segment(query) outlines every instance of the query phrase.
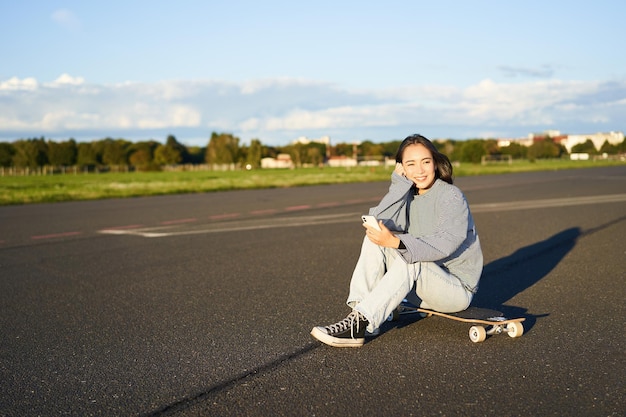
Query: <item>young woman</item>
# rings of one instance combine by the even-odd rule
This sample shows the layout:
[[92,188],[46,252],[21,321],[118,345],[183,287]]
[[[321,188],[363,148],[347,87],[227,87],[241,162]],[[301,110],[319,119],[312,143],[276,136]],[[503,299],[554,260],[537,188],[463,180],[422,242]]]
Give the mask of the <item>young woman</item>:
[[378,328],[407,295],[422,307],[444,312],[455,312],[467,309],[476,291],[483,266],[483,258],[479,240],[468,204],[462,192],[452,184],[452,166],[448,158],[439,152],[429,140],[420,135],[411,135],[401,143],[396,156],[396,168],[392,174],[390,188],[379,204],[369,212],[379,220],[380,231],[365,224],[366,234],[352,278],[347,303],[353,310],[345,319],[334,324],[312,328],[311,335],[322,342],[335,347],[358,347],[363,345],[365,333],[378,334]]

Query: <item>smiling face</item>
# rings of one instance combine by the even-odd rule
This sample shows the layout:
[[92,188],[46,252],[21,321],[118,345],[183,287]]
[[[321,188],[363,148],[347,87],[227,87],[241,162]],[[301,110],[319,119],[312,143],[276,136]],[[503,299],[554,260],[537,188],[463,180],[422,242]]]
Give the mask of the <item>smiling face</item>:
[[423,194],[428,191],[433,184],[436,178],[435,171],[435,162],[430,151],[423,144],[413,144],[406,147],[402,155],[402,164],[406,177],[414,183],[418,190],[418,194]]

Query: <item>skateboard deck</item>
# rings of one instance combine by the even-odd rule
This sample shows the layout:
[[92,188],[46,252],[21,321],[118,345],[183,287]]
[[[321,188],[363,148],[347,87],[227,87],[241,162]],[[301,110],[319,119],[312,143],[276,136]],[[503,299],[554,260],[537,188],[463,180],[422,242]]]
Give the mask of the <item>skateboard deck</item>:
[[472,307],[457,313],[444,313],[433,310],[418,307],[404,300],[389,317],[390,321],[399,319],[401,315],[418,313],[424,317],[428,317],[437,316],[461,322],[473,324],[469,330],[469,336],[471,341],[475,343],[483,342],[488,336],[505,333],[514,338],[522,336],[524,329],[522,323],[526,318],[505,318],[502,313],[498,311],[484,308]]

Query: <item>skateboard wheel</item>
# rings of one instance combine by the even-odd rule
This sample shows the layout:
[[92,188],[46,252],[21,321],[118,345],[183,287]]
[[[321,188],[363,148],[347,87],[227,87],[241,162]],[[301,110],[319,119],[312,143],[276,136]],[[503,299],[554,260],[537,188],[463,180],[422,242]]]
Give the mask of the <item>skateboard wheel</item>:
[[399,320],[400,314],[399,309],[395,308],[392,313],[387,317],[387,321],[390,322]]
[[506,325],[507,333],[510,337],[514,338],[522,336],[524,329],[522,323],[518,322],[513,322]]
[[484,327],[480,326],[472,326],[469,331],[469,336],[471,341],[475,343],[483,342],[486,338],[486,331]]

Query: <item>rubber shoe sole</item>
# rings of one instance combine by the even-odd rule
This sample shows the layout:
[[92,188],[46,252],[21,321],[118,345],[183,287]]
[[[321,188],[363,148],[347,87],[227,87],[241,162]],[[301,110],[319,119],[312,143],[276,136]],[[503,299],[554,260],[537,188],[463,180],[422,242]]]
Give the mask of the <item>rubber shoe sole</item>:
[[362,338],[339,338],[328,335],[323,329],[323,327],[314,327],[311,332],[311,335],[316,339],[323,343],[333,347],[362,347],[366,339]]

